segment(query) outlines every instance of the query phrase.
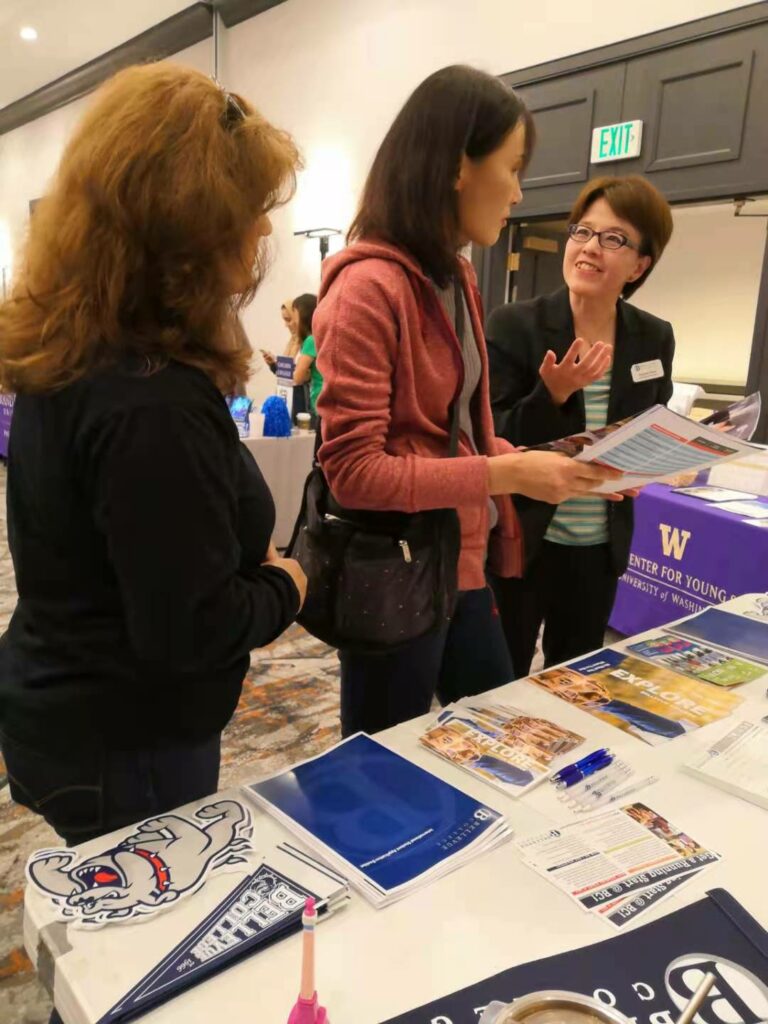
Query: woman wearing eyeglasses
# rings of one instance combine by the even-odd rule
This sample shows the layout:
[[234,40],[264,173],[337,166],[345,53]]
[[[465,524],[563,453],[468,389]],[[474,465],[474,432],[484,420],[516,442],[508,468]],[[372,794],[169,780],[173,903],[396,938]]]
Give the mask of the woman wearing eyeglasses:
[[[500,307],[491,314],[487,327],[492,403],[497,434],[516,445],[530,447],[607,424],[667,402],[672,394],[673,331],[670,324],[627,303],[655,266],[671,236],[673,224],[669,205],[659,191],[641,176],[595,178],[584,187],[571,211],[563,264],[566,286],[553,294]],[[556,506],[517,495],[513,497],[524,532],[525,570],[522,579],[492,579],[516,675],[528,674],[542,622],[545,665],[554,665],[601,646],[615,596],[618,578],[626,568],[633,529],[632,501],[612,503],[595,496],[575,497]]]

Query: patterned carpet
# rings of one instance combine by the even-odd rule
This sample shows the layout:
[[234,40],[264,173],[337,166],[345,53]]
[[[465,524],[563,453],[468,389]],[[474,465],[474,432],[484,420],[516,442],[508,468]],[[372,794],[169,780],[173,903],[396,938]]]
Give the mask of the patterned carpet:
[[[237,712],[225,732],[223,742],[221,784],[223,788],[270,773],[321,751],[338,740],[339,668],[336,653],[295,626],[268,648],[254,654]],[[4,1024],[45,1024],[52,1008],[23,949],[22,932],[24,863],[32,850],[57,843],[55,833],[39,818],[10,801],[0,759],[0,945],[0,1021]],[[13,571],[6,540],[5,505],[5,467],[0,470],[0,634],[5,630],[16,601]]]

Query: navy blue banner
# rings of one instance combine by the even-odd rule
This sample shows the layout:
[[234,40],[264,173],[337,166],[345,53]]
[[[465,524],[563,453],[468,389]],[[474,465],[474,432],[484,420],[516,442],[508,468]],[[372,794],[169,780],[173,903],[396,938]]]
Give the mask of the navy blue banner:
[[706,972],[715,973],[716,981],[696,1019],[697,1024],[760,1024],[768,1019],[768,934],[728,892],[716,888],[705,899],[637,929],[590,946],[518,966],[394,1018],[382,1024],[475,1024],[486,1005],[494,1000],[506,1002],[535,991],[558,989],[589,995],[616,1009],[638,1024],[673,1024]]

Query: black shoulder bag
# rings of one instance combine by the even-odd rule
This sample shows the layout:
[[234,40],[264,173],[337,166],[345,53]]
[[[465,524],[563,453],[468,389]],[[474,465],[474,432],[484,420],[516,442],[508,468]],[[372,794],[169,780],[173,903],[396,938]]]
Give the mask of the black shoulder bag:
[[[342,508],[333,497],[317,458],[321,430],[318,422],[314,464],[305,484],[302,505],[287,552],[300,563],[308,579],[307,598],[297,620],[314,636],[335,647],[367,653],[387,653],[443,626],[453,613],[457,592],[457,566],[460,549],[460,528],[456,509],[440,509],[415,513],[362,511]],[[459,424],[459,396],[451,404],[449,458],[457,455]],[[456,333],[462,344],[464,328],[464,304],[461,286],[455,281]]]

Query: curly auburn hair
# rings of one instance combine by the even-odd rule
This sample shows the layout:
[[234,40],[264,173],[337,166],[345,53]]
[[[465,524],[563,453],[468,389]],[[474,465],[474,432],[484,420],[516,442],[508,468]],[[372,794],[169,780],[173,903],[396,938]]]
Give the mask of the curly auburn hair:
[[267,268],[265,241],[255,242],[257,219],[292,197],[300,156],[290,135],[272,126],[241,97],[228,94],[202,73],[166,62],[124,69],[104,85],[64,151],[53,185],[34,211],[21,270],[9,300],[0,306],[0,389],[19,393],[57,390],[126,352],[140,356],[151,372],[174,360],[201,368],[224,393],[248,376],[251,349],[233,327],[236,312],[250,301]]

